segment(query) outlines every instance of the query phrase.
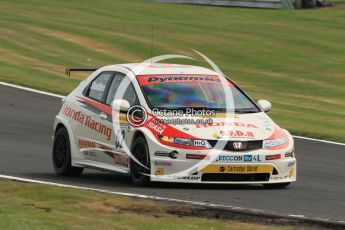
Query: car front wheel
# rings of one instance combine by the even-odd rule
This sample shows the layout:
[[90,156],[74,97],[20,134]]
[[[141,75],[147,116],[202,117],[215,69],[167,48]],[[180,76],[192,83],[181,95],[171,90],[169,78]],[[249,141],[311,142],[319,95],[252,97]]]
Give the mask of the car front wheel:
[[[131,178],[134,184],[142,186],[147,185],[149,184],[150,180],[150,162],[149,151],[145,138],[141,136],[137,137],[139,138],[136,138],[132,146],[131,151],[133,156],[135,157],[136,161],[133,159],[130,160],[130,170]],[[137,163],[140,162],[141,164]]]

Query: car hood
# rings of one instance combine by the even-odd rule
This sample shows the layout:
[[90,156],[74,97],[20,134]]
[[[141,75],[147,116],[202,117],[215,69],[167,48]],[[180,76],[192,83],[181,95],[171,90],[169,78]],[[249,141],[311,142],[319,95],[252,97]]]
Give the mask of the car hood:
[[[159,135],[164,135],[174,137],[215,140],[219,139],[238,140],[261,140],[266,139],[272,136],[276,129],[281,129],[263,112],[258,113],[236,114],[217,114],[213,117],[209,117],[214,122],[207,124],[190,124],[186,125],[178,124],[173,124],[165,122],[163,125],[151,124],[149,128]],[[159,119],[163,119],[166,121],[177,119],[176,117],[170,118],[156,117]],[[183,116],[178,118],[179,120],[188,119],[192,119],[191,117]],[[197,117],[199,118],[193,118],[194,122],[198,119],[205,121],[206,118]]]

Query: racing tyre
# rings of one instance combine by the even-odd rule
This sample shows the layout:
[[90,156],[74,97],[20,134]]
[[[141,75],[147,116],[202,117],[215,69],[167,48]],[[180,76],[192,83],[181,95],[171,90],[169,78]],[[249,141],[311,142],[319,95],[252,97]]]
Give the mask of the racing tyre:
[[79,167],[72,167],[71,164],[71,154],[70,143],[68,134],[67,130],[63,127],[59,129],[55,132],[54,139],[52,155],[55,173],[61,176],[79,176],[83,173],[83,168]]
[[275,189],[284,188],[290,185],[290,183],[276,183],[272,184],[264,184],[264,187],[270,189]]
[[137,137],[139,138],[136,138],[132,146],[131,152],[135,157],[142,165],[139,164],[132,159],[130,159],[130,170],[131,178],[134,184],[142,186],[148,185],[150,181],[150,162],[149,151],[145,138],[141,136]]

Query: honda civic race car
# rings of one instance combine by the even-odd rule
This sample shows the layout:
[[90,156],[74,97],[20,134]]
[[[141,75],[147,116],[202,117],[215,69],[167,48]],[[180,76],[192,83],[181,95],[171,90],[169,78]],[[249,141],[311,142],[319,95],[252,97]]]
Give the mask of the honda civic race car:
[[265,114],[272,108],[270,102],[263,100],[255,102],[230,79],[212,70],[200,67],[186,65],[164,64],[121,64],[102,67],[97,69],[62,101],[62,107],[55,119],[52,154],[54,169],[57,174],[63,176],[80,176],[85,168],[90,168],[129,174],[135,184],[142,185],[157,181],[162,182],[245,184],[260,184],[273,187],[285,187],[296,180],[296,162],[293,139],[287,130],[281,128]]

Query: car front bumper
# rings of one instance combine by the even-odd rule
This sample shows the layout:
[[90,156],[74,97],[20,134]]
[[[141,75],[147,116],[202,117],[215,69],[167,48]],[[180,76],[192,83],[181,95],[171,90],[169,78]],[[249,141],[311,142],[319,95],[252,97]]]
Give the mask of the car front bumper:
[[[297,162],[295,157],[293,143],[287,147],[279,150],[261,150],[238,152],[232,152],[224,151],[216,153],[217,157],[212,157],[213,152],[196,150],[177,149],[165,146],[159,143],[151,144],[150,147],[151,171],[151,181],[186,183],[225,184],[255,184],[286,183],[296,181]],[[203,159],[191,159],[187,156],[208,155]],[[275,156],[280,155],[280,159],[267,160],[266,156]],[[221,161],[218,154],[223,156]]]

